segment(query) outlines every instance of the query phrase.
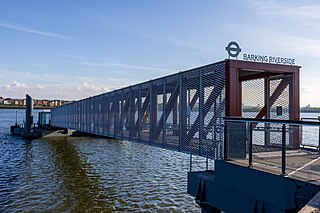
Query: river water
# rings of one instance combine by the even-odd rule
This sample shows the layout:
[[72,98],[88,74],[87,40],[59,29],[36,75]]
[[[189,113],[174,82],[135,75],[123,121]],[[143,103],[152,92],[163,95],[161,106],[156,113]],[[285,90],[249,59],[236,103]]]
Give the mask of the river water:
[[[46,138],[30,141],[23,140],[19,137],[11,136],[8,128],[16,122],[16,110],[0,110],[0,212],[112,212],[143,211],[152,212],[159,211],[182,212],[200,212],[200,208],[194,201],[193,197],[187,195],[187,173],[189,169],[189,155],[177,152],[132,142],[90,137],[72,137]],[[318,128],[314,128],[307,134],[314,140],[306,139],[316,145],[318,139]],[[17,123],[23,123],[24,110],[17,110]],[[301,114],[301,117],[316,117],[320,114]],[[34,115],[37,121],[37,110]]]
[[[124,141],[87,137],[66,137],[41,139],[29,141],[25,141],[18,137],[11,136],[8,128],[16,122],[16,110],[0,110],[0,212],[108,212],[141,211],[153,212],[158,211],[183,212],[200,212],[200,208],[194,201],[193,197],[187,195],[187,173],[189,169],[189,155],[146,145]],[[18,123],[22,122],[25,110],[18,110]]]

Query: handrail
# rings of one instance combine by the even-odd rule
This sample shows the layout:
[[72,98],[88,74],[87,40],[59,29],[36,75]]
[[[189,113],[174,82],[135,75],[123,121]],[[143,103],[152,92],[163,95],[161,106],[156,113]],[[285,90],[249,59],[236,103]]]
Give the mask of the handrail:
[[250,118],[236,117],[230,116],[232,117],[223,117],[224,121],[240,122],[244,122],[261,123],[259,122],[266,123],[283,124],[295,125],[299,125],[316,126],[320,126],[320,122],[306,121],[285,120],[279,119],[258,119]]
[[320,116],[316,117],[318,118],[311,118],[307,117],[301,118],[301,121],[306,120],[313,120],[320,121]]
[[[316,120],[320,122],[320,116],[316,117],[318,118],[312,118],[304,117],[306,118],[301,118],[301,121],[305,120],[303,119],[308,120]],[[319,125],[319,130],[318,143],[318,147],[317,147],[320,152],[320,127]],[[303,147],[305,146],[303,145],[302,145]]]
[[[225,117],[223,118],[225,122],[244,122],[248,124],[249,132],[248,142],[249,144],[248,151],[249,156],[248,163],[250,168],[252,165],[252,155],[253,155],[252,151],[253,147],[252,142],[252,138],[254,126],[252,125],[255,123],[279,124],[282,124],[282,134],[281,153],[282,158],[281,167],[281,174],[286,177],[286,125],[297,125],[302,126],[300,125],[309,126],[318,126],[319,128],[319,145],[318,150],[320,146],[320,120],[319,118],[319,122],[307,121],[282,120],[280,118],[279,120],[273,119],[256,119],[252,118],[234,117]],[[227,129],[224,130],[227,131]]]

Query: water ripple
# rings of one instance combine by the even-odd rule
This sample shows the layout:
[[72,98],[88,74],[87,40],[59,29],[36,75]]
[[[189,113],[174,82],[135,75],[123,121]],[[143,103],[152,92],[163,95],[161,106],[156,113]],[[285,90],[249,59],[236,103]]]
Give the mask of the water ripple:
[[189,156],[185,154],[131,142],[99,138],[81,137],[69,137],[51,138],[29,141],[25,141],[18,137],[14,137],[9,134],[9,126],[14,123],[15,111],[6,111],[7,114],[0,112],[4,120],[0,124],[0,212],[121,212],[125,211],[152,212],[158,211],[173,212],[199,212],[200,208],[187,193],[187,174],[189,167]]

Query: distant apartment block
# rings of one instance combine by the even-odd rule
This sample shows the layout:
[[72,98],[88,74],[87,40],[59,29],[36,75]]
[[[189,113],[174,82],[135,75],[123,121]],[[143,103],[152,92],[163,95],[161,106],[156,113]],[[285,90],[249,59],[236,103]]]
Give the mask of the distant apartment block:
[[[45,108],[51,108],[64,105],[70,103],[74,102],[75,101],[57,100],[48,100],[46,99],[42,100],[34,99],[34,107]],[[26,104],[26,100],[24,99],[18,99],[6,98],[0,97],[0,107],[24,107]]]

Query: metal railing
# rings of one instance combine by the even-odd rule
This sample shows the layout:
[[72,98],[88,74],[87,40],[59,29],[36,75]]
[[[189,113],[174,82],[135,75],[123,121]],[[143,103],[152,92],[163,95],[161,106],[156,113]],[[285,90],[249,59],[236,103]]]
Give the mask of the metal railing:
[[[238,160],[243,162],[247,161],[247,166],[252,167],[255,160],[264,166],[269,166],[274,169],[278,162],[280,163],[281,171],[281,175],[287,175],[287,161],[288,157],[291,157],[290,167],[294,167],[298,160],[309,155],[295,151],[307,148],[302,145],[302,127],[310,126],[315,127],[319,127],[319,134],[314,136],[320,140],[320,122],[308,121],[277,120],[269,119],[258,119],[235,117],[224,117],[225,125],[225,132],[224,155],[225,160]],[[265,128],[264,132],[268,132],[274,135],[271,141],[281,140],[281,143],[267,144],[260,141],[255,141],[254,132],[258,132],[263,133],[261,125]],[[308,147],[312,152],[316,160],[319,159],[319,143]],[[294,172],[290,172],[290,174],[296,172],[297,168],[289,168]],[[253,153],[259,153],[255,157]]]
[[[313,118],[307,117],[301,118],[301,121],[315,121],[320,122],[320,116],[316,117],[318,118]],[[315,128],[313,133],[318,130],[318,142],[317,149],[320,149],[320,125],[317,130]],[[301,143],[301,146],[304,147],[309,147],[310,145],[311,144],[307,144]]]
[[[190,151],[189,170],[190,172],[194,170],[203,170],[214,169],[214,160],[219,160],[223,159],[223,138],[224,124],[220,123],[222,124],[216,124],[212,126],[205,126],[203,127],[203,131],[208,131],[210,134],[207,139],[205,143],[202,146],[202,147],[204,151],[203,155],[199,156],[197,152],[193,151],[194,145],[190,144]],[[193,164],[195,164],[197,168],[194,168]],[[195,160],[192,159],[195,158]]]

